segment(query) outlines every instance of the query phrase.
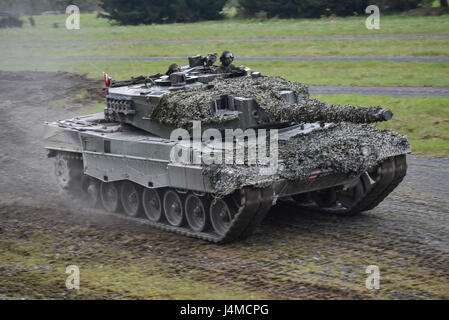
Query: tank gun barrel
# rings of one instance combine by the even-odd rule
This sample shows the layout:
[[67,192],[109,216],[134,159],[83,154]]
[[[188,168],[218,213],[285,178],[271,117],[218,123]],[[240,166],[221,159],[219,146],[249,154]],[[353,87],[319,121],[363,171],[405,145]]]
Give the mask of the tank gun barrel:
[[305,99],[308,101],[299,101],[295,104],[290,104],[283,107],[281,112],[276,112],[276,109],[271,109],[275,120],[302,122],[329,122],[338,123],[342,122],[361,123],[372,123],[392,120],[393,114],[390,110],[377,107],[364,107],[348,105],[343,106],[339,105],[331,105],[316,99]]
[[377,121],[388,121],[392,119],[393,115],[393,114],[390,110],[386,109],[379,108],[379,111],[375,114],[374,115],[375,118],[380,119]]
[[347,106],[332,105],[329,107],[336,110],[327,114],[329,115],[324,114],[324,119],[320,121],[329,122],[341,122],[364,123],[368,123],[388,121],[392,119],[393,114],[390,110],[379,107],[365,107],[346,105]]

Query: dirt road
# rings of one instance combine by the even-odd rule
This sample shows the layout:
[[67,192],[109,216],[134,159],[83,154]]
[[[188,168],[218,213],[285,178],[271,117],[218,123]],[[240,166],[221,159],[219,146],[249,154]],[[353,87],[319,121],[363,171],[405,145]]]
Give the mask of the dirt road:
[[[0,73],[0,298],[259,298],[331,298],[335,299],[354,298],[449,298],[449,159],[408,156],[409,172],[404,182],[377,208],[358,217],[345,218],[300,211],[288,199],[275,206],[256,234],[246,241],[219,246],[162,232],[115,216],[94,214],[88,210],[81,210],[61,193],[54,182],[51,162],[46,158],[41,139],[43,121],[69,117],[88,101],[70,100],[71,109],[52,107],[52,101],[76,94],[80,88],[96,87],[89,100],[101,93],[101,84],[81,76],[64,73]],[[77,264],[81,271],[81,290],[74,292],[65,288],[65,267],[70,264]],[[367,265],[377,265],[380,269],[380,290],[368,290],[365,286]]]

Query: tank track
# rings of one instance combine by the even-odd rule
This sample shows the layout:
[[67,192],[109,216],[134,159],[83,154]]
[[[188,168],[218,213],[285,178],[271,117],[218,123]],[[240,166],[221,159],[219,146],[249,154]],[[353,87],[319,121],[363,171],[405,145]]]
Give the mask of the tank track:
[[382,192],[377,193],[377,196],[364,207],[364,211],[373,209],[385,199],[403,180],[406,174],[407,170],[406,155],[402,155],[394,158],[394,176],[392,182],[384,188]]
[[[225,234],[219,235],[212,230],[209,232],[196,232],[190,229],[187,223],[180,227],[169,225],[166,220],[163,222],[154,222],[147,219],[130,217],[124,214],[107,212],[106,210],[82,207],[83,210],[87,210],[93,212],[121,217],[128,220],[133,220],[163,231],[175,233],[180,235],[199,239],[218,244],[226,243],[245,238],[251,235],[259,225],[268,212],[272,205],[273,201],[273,191],[270,186],[269,188],[245,188],[240,190],[239,201],[234,201],[236,208],[236,212],[233,217]],[[78,188],[63,188],[73,201],[77,201],[82,200],[82,187],[80,182]],[[66,152],[58,152],[57,157],[62,157],[72,162],[77,161],[82,163],[82,158],[81,154]],[[82,177],[74,175],[73,179],[77,181],[82,181]],[[74,172],[80,172],[79,170]]]
[[[157,229],[218,244],[230,242],[247,238],[254,232],[266,216],[273,204],[274,195],[272,187],[265,188],[246,188],[239,190],[239,195],[231,197],[235,208],[235,212],[227,230],[223,235],[217,234],[211,226],[208,231],[197,232],[189,228],[187,223],[179,227],[168,224],[167,220],[156,222],[143,218],[129,216],[123,213],[116,212],[112,213],[101,209],[82,207],[81,209],[90,212],[115,216],[147,225]],[[359,178],[363,186],[363,193],[351,207],[344,207],[340,204],[329,207],[321,207],[315,202],[298,203],[299,207],[312,211],[349,216],[372,209],[385,199],[401,182],[406,175],[407,167],[405,154],[387,159],[377,169],[377,175],[374,181],[366,172]],[[83,193],[82,188],[83,177],[87,177],[82,173],[82,158],[81,154],[66,152],[57,152],[56,159],[65,159],[77,169],[71,171],[73,181],[69,181],[70,188],[62,188],[74,201],[82,200]],[[170,188],[166,189],[175,190]]]
[[371,181],[373,179],[365,172],[360,178],[363,188],[363,195],[357,199],[351,207],[344,207],[338,204],[330,207],[323,207],[311,202],[297,205],[305,209],[325,213],[350,216],[361,212],[370,210],[374,208],[379,204],[402,182],[406,174],[407,170],[406,155],[399,155],[385,160],[378,168],[378,175],[373,184]]

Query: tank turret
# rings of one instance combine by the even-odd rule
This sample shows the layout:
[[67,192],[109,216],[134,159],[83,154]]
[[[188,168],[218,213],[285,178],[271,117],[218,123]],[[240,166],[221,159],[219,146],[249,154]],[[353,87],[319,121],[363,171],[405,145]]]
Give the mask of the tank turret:
[[244,77],[227,79],[218,78],[207,85],[182,92],[171,93],[163,97],[149,115],[150,119],[175,127],[188,127],[191,120],[195,120],[218,127],[235,128],[244,128],[275,125],[280,123],[333,122],[369,123],[390,120],[393,115],[391,111],[378,107],[339,106],[326,103],[309,97],[308,89],[304,84],[292,82],[279,77],[255,77],[248,76]]
[[200,56],[190,60],[194,67],[186,66],[181,68],[181,72],[172,73],[169,75],[147,78],[140,77],[140,83],[129,85],[109,88],[105,113],[107,119],[126,123],[162,137],[168,138],[173,130],[177,128],[192,129],[192,121],[201,121],[203,130],[210,128],[225,129],[239,129],[283,126],[290,123],[308,123],[312,122],[331,123],[349,122],[354,123],[370,123],[390,120],[393,115],[391,111],[376,106],[368,107],[331,105],[327,103],[310,97],[307,86],[278,77],[267,77],[255,72],[250,75],[229,78],[226,74],[213,73],[210,65],[197,66],[198,61],[210,61]]

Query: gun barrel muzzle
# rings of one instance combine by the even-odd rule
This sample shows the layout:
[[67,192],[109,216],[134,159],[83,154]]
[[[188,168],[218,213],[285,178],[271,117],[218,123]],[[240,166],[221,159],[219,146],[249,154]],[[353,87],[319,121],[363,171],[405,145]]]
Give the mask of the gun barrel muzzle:
[[388,121],[392,119],[393,115],[392,111],[391,111],[387,109],[379,109],[378,113],[377,111],[375,115],[375,116],[378,121]]

